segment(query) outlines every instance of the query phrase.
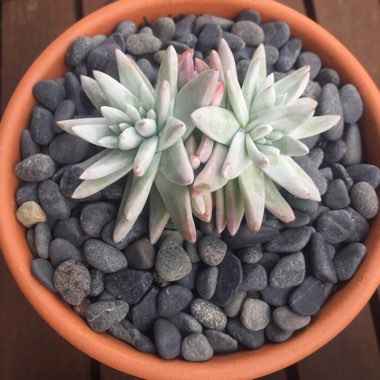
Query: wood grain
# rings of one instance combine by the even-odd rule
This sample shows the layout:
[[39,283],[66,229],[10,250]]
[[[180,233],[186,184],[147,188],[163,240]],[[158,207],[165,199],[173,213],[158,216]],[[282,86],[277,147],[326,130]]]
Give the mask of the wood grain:
[[112,2],[112,0],[82,0],[82,8],[83,14],[84,16]]

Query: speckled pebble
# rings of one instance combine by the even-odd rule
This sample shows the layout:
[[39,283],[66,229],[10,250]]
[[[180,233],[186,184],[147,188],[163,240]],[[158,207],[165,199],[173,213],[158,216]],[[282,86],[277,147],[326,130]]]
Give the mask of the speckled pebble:
[[152,30],[155,36],[159,38],[162,42],[166,42],[172,39],[175,31],[175,24],[172,18],[168,17],[161,17],[154,21],[151,25]]
[[274,287],[287,288],[301,284],[304,280],[306,271],[304,255],[300,252],[294,253],[281,258],[274,268],[271,272],[269,278],[270,285]]
[[305,247],[308,242],[310,238],[311,231],[309,227],[305,226],[306,227],[291,228],[282,230],[279,236],[265,244],[265,250],[271,252],[283,254],[301,251]]
[[184,249],[180,247],[172,248],[160,249],[157,255],[156,262],[156,269],[161,278],[168,281],[175,281],[180,279],[186,276],[191,271],[192,265],[189,257]]
[[200,239],[198,244],[198,248],[200,256],[203,262],[210,266],[215,266],[220,264],[223,260],[227,251],[227,244],[220,239],[212,236],[205,236]]
[[226,305],[223,309],[223,310],[228,317],[233,318],[237,316],[240,312],[243,303],[247,296],[247,292],[243,290],[239,290],[234,296],[228,305]]
[[254,22],[246,20],[241,21],[237,21],[231,28],[231,32],[236,35],[243,39],[247,46],[257,46],[264,42],[264,32],[262,28]]
[[217,330],[218,331],[223,331],[225,327],[227,322],[227,318],[223,311],[219,307],[212,303],[212,302],[197,298],[192,301],[190,305],[190,311],[191,315],[197,319],[202,325],[208,328]]
[[264,289],[267,285],[268,280],[267,277],[267,273],[265,269],[262,265],[258,264],[251,264],[243,263],[242,265],[243,275],[243,279],[239,289],[249,291],[258,291]]
[[60,102],[64,100],[65,96],[65,91],[63,86],[58,83],[54,80],[42,80],[38,82],[33,86],[33,94],[38,101],[47,108],[52,111],[54,111]]
[[265,41],[264,39],[265,44],[273,46],[277,48],[281,48],[289,39],[291,34],[289,26],[285,22],[277,21],[273,21],[271,22],[266,22],[262,24],[262,28],[264,32],[265,36]]
[[333,210],[325,213],[320,216],[317,221],[315,226],[317,231],[322,234],[322,235],[328,243],[337,244],[343,241],[348,238],[350,234],[353,227],[353,222],[348,212],[344,210]]
[[192,334],[185,337],[182,342],[181,347],[181,352],[184,359],[195,362],[206,361],[212,358],[214,352],[212,347],[205,336],[203,334],[195,333],[197,334]]
[[80,222],[81,226],[85,233],[92,237],[98,237],[101,235],[101,231],[104,226],[115,217],[117,209],[112,203],[102,202],[97,202],[85,205],[82,209],[80,216]]
[[344,119],[345,123],[351,123],[349,124],[356,123],[360,119],[363,113],[363,103],[360,95],[356,87],[352,84],[346,84],[341,87],[339,91],[343,114]]
[[269,324],[271,317],[271,311],[269,305],[265,302],[258,299],[248,298],[243,302],[240,318],[243,326],[251,331],[258,331],[263,329]]
[[103,292],[105,288],[104,279],[104,273],[96,269],[92,268],[90,270],[91,279],[89,296],[94,297],[98,296]]
[[352,203],[352,207],[358,212],[366,219],[370,219],[376,216],[379,208],[379,203],[377,195],[374,189],[369,183],[365,182],[356,182],[352,187],[350,193]]
[[71,66],[75,66],[84,61],[87,55],[93,47],[93,45],[90,37],[82,36],[76,38],[67,51],[65,57],[65,61],[67,65]]
[[335,267],[337,275],[339,281],[346,281],[352,278],[359,266],[367,252],[367,249],[365,245],[361,243],[353,243],[346,246],[335,255],[333,260]]
[[116,30],[117,32],[122,34],[125,39],[131,35],[136,33],[137,32],[137,28],[136,24],[132,21],[128,20],[124,20],[126,21],[123,21],[117,25]]
[[42,208],[48,216],[50,216],[59,220],[64,220],[70,217],[71,209],[69,203],[65,197],[62,193],[57,183],[51,180],[46,180],[39,185],[38,190],[38,197]]
[[369,183],[375,190],[379,186],[380,182],[380,170],[377,166],[368,164],[357,164],[347,168],[347,172],[351,177],[354,182],[359,182],[363,181]]
[[16,217],[18,221],[26,227],[29,228],[39,223],[46,221],[46,214],[42,209],[39,204],[33,201],[27,201],[18,208],[16,212]]
[[196,281],[196,286],[198,295],[203,299],[210,300],[214,294],[216,289],[218,274],[218,267],[208,267],[198,274]]
[[305,316],[294,312],[286,306],[283,306],[278,308],[274,309],[273,314],[273,319],[277,326],[282,329],[286,331],[294,331],[302,328],[309,324],[311,320],[311,316]]

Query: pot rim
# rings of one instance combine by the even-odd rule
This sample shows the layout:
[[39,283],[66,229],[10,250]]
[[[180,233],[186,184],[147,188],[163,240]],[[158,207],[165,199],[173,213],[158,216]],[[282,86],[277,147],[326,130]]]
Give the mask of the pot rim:
[[[354,83],[363,98],[365,113],[360,123],[366,126],[362,131],[368,154],[367,161],[379,165],[380,159],[377,149],[380,142],[380,99],[378,89],[362,66],[342,44],[320,26],[292,9],[273,1],[257,0],[208,0],[146,0],[142,1],[118,1],[95,12],[76,23],[54,41],[36,60],[19,83],[4,113],[0,130],[0,172],[4,175],[0,185],[0,241],[5,259],[19,287],[34,308],[46,322],[64,338],[83,352],[105,364],[121,371],[149,379],[189,379],[198,376],[203,379],[251,379],[277,371],[308,356],[332,339],[352,321],[368,301],[380,282],[380,214],[372,223],[370,234],[366,241],[368,253],[354,277],[341,289],[332,296],[306,329],[294,335],[289,341],[279,344],[268,344],[257,350],[217,356],[208,362],[193,363],[178,359],[168,361],[153,355],[144,354],[107,334],[96,333],[88,327],[84,320],[57,296],[40,284],[31,274],[30,265],[32,257],[25,238],[25,229],[20,226],[15,216],[16,206],[14,194],[19,184],[13,170],[20,156],[18,144],[21,132],[27,127],[31,108],[35,103],[31,89],[38,80],[57,77],[67,71],[63,63],[64,54],[71,43],[77,36],[111,32],[116,24],[125,19],[131,19],[138,23],[142,22],[144,13],[149,13],[149,21],[161,16],[191,13],[211,13],[230,18],[245,9],[257,9],[264,20],[284,20],[291,26],[292,34],[301,38],[305,48],[316,52],[321,56],[324,66],[336,68],[344,82]],[[321,39],[315,40],[317,34]]]

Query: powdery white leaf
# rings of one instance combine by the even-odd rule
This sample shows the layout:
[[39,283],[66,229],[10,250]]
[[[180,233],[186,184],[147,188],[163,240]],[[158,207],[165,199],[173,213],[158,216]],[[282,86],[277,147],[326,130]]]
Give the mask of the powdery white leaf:
[[59,121],[56,122],[57,126],[66,132],[71,134],[75,134],[72,130],[73,127],[79,126],[83,125],[91,127],[93,125],[100,125],[105,127],[109,124],[105,118],[97,117],[99,118],[82,118],[74,119]]
[[278,148],[282,155],[295,156],[300,156],[305,155],[309,153],[309,150],[307,146],[300,141],[297,140],[290,136],[284,136],[280,139],[272,142],[273,147]]
[[262,168],[268,165],[269,161],[265,154],[262,153],[258,148],[255,142],[254,142],[249,134],[246,134],[245,142],[248,155],[249,156],[253,163]]
[[100,108],[108,104],[107,99],[97,82],[97,81],[89,77],[81,75],[80,79],[82,88],[85,93],[94,106],[100,111]]
[[169,117],[163,129],[159,134],[159,140],[157,150],[159,151],[164,150],[168,148],[177,142],[183,136],[186,131],[186,127],[183,122],[173,117]]
[[133,169],[134,175],[138,177],[144,176],[152,162],[155,156],[157,146],[158,142],[158,136],[153,136],[148,139],[144,140],[140,145],[137,152],[136,156],[134,160]]
[[149,216],[149,234],[151,243],[154,244],[158,241],[166,225],[170,218],[170,214],[169,214],[161,197],[155,185],[153,183],[149,197],[149,203],[150,207]]
[[158,130],[162,130],[166,122],[169,115],[170,105],[171,100],[170,95],[170,87],[168,81],[164,80],[158,86],[156,92],[156,106],[155,111],[156,109],[157,118]]
[[225,197],[224,188],[221,188],[215,191],[215,219],[216,229],[218,233],[221,233],[225,228],[227,224],[226,214],[226,210]]
[[341,117],[337,115],[327,115],[323,116],[319,116],[313,117],[309,119],[298,127],[290,132],[288,135],[296,139],[301,139],[320,134],[328,130],[336,125],[339,121]]
[[103,146],[98,142],[103,138],[109,136],[116,136],[111,130],[108,126],[102,125],[101,124],[97,125],[79,125],[71,128],[72,132],[77,136],[90,143],[99,146]]
[[128,150],[137,148],[141,143],[142,143],[143,139],[139,133],[138,133],[134,127],[132,127],[124,130],[119,136],[119,149],[124,150]]
[[243,201],[239,187],[238,180],[234,179],[235,180],[228,181],[225,187],[226,214],[227,220],[227,228],[230,234],[233,236],[235,235],[239,228],[244,214],[244,205]]
[[135,128],[138,133],[142,136],[147,138],[152,136],[156,134],[157,130],[157,126],[155,120],[153,120],[148,118],[146,119],[142,119],[135,123]]

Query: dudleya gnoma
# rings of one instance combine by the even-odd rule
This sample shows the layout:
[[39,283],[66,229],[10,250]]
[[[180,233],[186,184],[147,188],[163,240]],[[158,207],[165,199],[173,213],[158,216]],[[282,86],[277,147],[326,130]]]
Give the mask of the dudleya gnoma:
[[73,193],[72,198],[83,198],[96,193],[125,176],[128,176],[113,236],[116,243],[127,235],[149,199],[149,224],[151,241],[156,243],[170,218],[187,241],[196,241],[196,231],[193,215],[204,221],[210,221],[214,210],[217,230],[221,232],[226,227],[232,235],[236,233],[244,216],[253,233],[260,229],[265,207],[281,221],[288,222],[294,220],[294,213],[277,188],[276,183],[297,197],[320,201],[320,195],[313,181],[290,157],[308,154],[308,148],[299,139],[319,134],[336,125],[340,117],[333,115],[313,117],[318,102],[310,98],[301,98],[309,79],[309,67],[302,67],[275,83],[273,74],[267,76],[265,51],[262,44],[257,48],[252,58],[243,85],[239,85],[234,57],[226,41],[221,39],[218,50],[210,53],[208,63],[193,57],[193,50],[188,50],[178,57],[173,47],[169,45],[161,63],[155,89],[133,60],[120,51],[115,51],[120,82],[102,72],[94,71],[94,78],[81,76],[82,88],[103,117],[75,119],[57,122],[62,129],[104,149],[78,166],[84,169],[80,177],[83,181]]

